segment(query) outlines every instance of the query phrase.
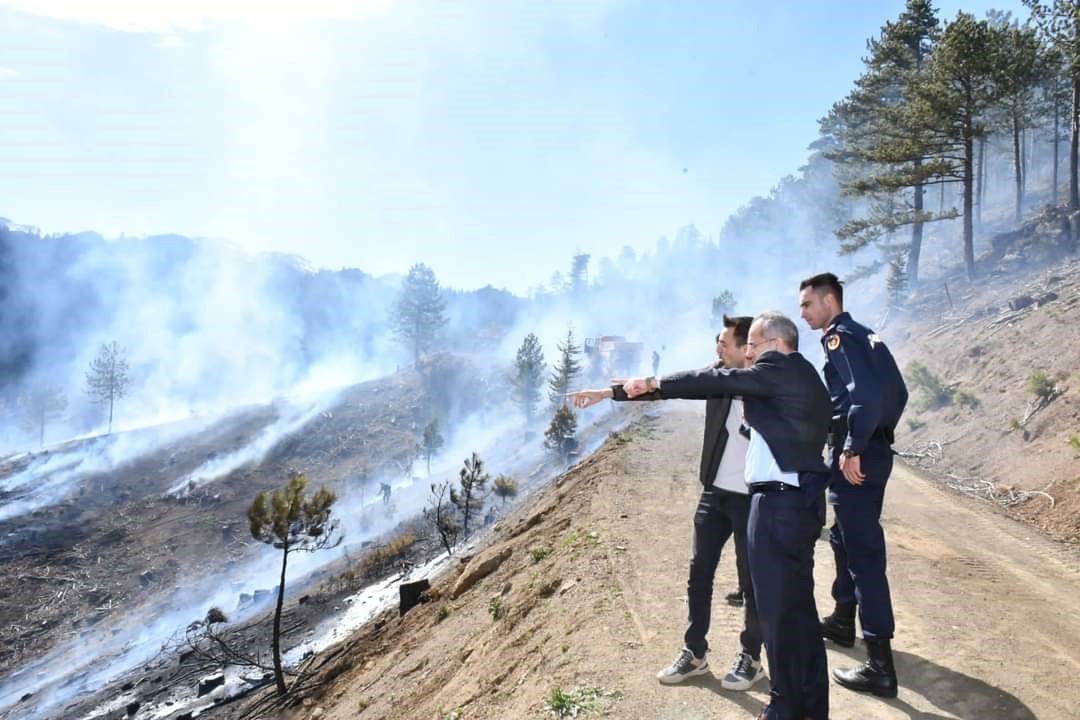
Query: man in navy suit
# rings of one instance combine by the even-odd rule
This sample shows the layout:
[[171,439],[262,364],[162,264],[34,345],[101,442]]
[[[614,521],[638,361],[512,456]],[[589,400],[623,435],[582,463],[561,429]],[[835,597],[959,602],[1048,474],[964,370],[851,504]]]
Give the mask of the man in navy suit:
[[[744,474],[752,494],[747,534],[750,571],[771,680],[770,703],[759,713],[758,720],[828,720],[828,682],[826,656],[813,594],[813,548],[825,518],[824,491],[829,475],[821,456],[830,424],[831,410],[829,395],[814,367],[798,353],[798,330],[788,317],[771,311],[758,316],[751,325],[746,346],[749,368],[709,368],[627,381],[621,386],[629,400],[653,391],[663,399],[705,399],[736,396],[743,398],[745,419],[751,433]],[[576,407],[585,407],[616,395],[611,388],[572,393]]]

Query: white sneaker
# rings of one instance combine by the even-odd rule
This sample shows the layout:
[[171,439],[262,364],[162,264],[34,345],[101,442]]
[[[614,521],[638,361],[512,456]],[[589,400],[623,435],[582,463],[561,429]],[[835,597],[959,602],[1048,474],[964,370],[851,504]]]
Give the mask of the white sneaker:
[[735,691],[744,691],[748,690],[765,675],[760,662],[755,660],[746,652],[740,652],[736,657],[729,672],[721,681],[721,686],[725,689]]
[[676,659],[667,667],[657,673],[658,680],[664,684],[676,684],[682,682],[690,677],[701,675],[708,672],[708,663],[705,657],[698,659],[688,648],[684,648]]

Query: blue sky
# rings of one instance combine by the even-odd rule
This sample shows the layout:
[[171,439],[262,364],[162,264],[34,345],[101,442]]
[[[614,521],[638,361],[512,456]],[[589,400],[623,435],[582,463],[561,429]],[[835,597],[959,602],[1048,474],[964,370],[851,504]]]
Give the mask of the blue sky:
[[[566,268],[575,251],[614,256],[624,244],[645,250],[686,223],[714,235],[731,212],[802,165],[819,119],[859,74],[866,38],[902,9],[903,1],[755,1],[513,0],[454,2],[379,0],[284,2],[0,0],[1,216],[52,231],[96,230],[108,235],[174,232],[225,239],[248,249],[300,254],[319,267],[355,266],[374,273],[403,272],[417,260],[430,264],[444,284],[468,288],[489,283],[522,292]],[[952,18],[961,7],[980,15],[992,7],[1026,15],[1019,2],[939,2],[940,18]]]

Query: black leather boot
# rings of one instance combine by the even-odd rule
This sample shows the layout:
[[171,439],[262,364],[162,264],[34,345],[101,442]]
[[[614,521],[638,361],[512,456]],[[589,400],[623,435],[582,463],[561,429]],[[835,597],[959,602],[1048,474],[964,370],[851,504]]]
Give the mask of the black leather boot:
[[838,645],[845,647],[853,647],[855,643],[855,605],[842,605],[838,604],[831,615],[824,618],[821,623],[821,631],[824,638],[832,641]]
[[893,698],[897,696],[898,684],[891,651],[890,640],[866,640],[868,651],[868,659],[863,665],[856,668],[833,670],[833,677],[841,685],[849,689],[862,692],[868,692],[880,697]]

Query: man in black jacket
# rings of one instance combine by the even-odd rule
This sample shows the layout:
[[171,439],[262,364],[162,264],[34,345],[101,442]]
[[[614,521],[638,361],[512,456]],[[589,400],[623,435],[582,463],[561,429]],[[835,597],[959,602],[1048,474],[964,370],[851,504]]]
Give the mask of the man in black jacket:
[[[754,319],[746,347],[750,368],[693,370],[655,378],[638,378],[622,384],[629,399],[655,390],[662,399],[703,399],[738,396],[743,398],[745,419],[752,431],[745,468],[751,494],[748,540],[750,570],[772,685],[769,704],[759,714],[759,720],[826,720],[828,716],[828,682],[826,657],[813,594],[813,548],[824,522],[824,490],[829,472],[821,457],[831,419],[830,397],[813,366],[798,353],[798,332],[792,320],[779,313],[765,313]],[[585,407],[615,395],[610,389],[574,393],[575,406]]]
[[[708,671],[708,641],[715,573],[724,547],[729,537],[734,539],[739,585],[745,595],[743,629],[740,635],[741,647],[729,671],[721,680],[722,688],[745,692],[764,676],[760,660],[762,643],[747,555],[746,539],[750,502],[744,475],[747,440],[740,432],[743,413],[742,401],[735,397],[710,398],[706,403],[706,415],[699,478],[703,488],[695,513],[691,557],[687,587],[688,623],[684,636],[684,648],[672,663],[656,674],[662,684],[675,684]],[[747,364],[745,347],[753,317],[731,317],[724,315],[723,322],[725,329],[717,338],[718,362],[711,367],[745,368]],[[620,400],[628,399],[620,386],[612,386],[613,398]],[[661,400],[658,392],[638,396],[637,400]]]

